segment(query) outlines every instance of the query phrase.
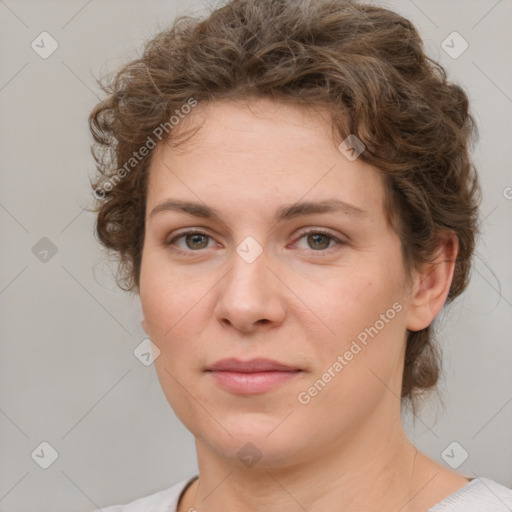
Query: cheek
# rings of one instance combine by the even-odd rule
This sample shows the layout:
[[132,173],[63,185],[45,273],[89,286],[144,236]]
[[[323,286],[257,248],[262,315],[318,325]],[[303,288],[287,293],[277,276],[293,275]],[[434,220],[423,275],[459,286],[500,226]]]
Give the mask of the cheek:
[[[373,265],[361,265],[357,272],[346,273],[343,279],[332,280],[337,284],[327,288],[325,294],[316,293],[312,298],[322,320],[326,327],[324,336],[315,336],[318,363],[315,369],[315,378],[319,378],[323,381],[334,381],[338,384],[329,387],[335,397],[343,394],[343,401],[365,394],[369,397],[382,391],[382,384],[379,378],[389,383],[400,376],[406,328],[406,305],[403,298],[403,274],[395,268],[390,270],[384,262]],[[330,378],[333,373],[336,377]]]
[[143,313],[149,329],[155,343],[161,342],[171,334],[180,316],[184,316],[187,306],[190,288],[186,282],[176,274],[177,270],[168,267],[159,252],[145,249],[142,258],[140,282],[140,297]]
[[366,288],[360,288],[358,293],[349,294],[348,290],[344,288],[345,295],[338,306],[331,305],[331,313],[326,322],[332,327],[336,334],[328,337],[316,337],[313,358],[317,360],[313,373],[300,389],[296,398],[309,416],[324,417],[327,409],[333,414],[324,423],[325,435],[333,435],[358,423],[378,408],[380,404],[394,394],[399,396],[402,371],[405,323],[404,318],[404,309],[399,301],[393,301],[392,295],[373,293],[373,287],[368,284]]
[[141,268],[140,293],[140,299],[149,337],[160,350],[160,356],[156,362],[157,369],[165,367],[174,373],[183,373],[184,369],[200,365],[204,356],[200,350],[200,342],[208,307],[208,291],[214,286],[214,282],[207,281],[203,278],[186,277],[178,270],[166,267],[164,262],[158,260],[157,256],[153,254],[153,258],[147,257]]
[[194,288],[181,280],[167,276],[163,279],[162,272],[155,272],[151,269],[162,268],[155,261],[152,266],[149,257],[141,269],[140,292],[140,299],[149,337],[161,352],[153,363],[163,392],[169,405],[189,430],[193,431],[198,420],[193,418],[198,414],[186,390],[195,377],[194,369],[201,357],[198,346],[200,322],[197,321],[195,315],[199,314],[201,306],[197,299],[205,293],[192,293]]
[[382,333],[391,331],[390,327],[392,323],[396,324],[395,319],[399,311],[403,309],[399,275],[392,279],[387,278],[379,272],[373,272],[368,267],[365,271],[361,270],[356,273],[337,279],[336,285],[331,287],[323,294],[309,295],[314,298],[314,303],[321,313],[320,317],[325,320],[325,324],[329,328],[332,339],[354,340],[361,334],[360,339],[364,341],[364,333],[376,326],[377,330]]

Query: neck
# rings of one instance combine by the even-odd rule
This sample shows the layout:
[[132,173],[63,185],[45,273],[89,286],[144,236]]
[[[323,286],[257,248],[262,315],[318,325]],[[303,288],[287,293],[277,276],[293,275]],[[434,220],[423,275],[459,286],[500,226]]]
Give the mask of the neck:
[[371,431],[368,425],[376,425],[374,418],[356,430],[339,438],[336,445],[328,445],[323,452],[302,460],[297,456],[291,457],[286,465],[263,465],[259,463],[248,469],[238,461],[222,458],[198,439],[196,445],[200,477],[186,503],[187,507],[179,510],[188,510],[190,506],[205,512],[223,512],[227,510],[235,510],[277,512],[295,512],[301,510],[316,512],[328,510],[359,510],[372,511],[399,510],[407,512],[409,503],[417,492],[421,482],[414,478],[413,472],[417,451],[407,438],[399,420],[387,425],[377,423],[381,428],[379,432]]

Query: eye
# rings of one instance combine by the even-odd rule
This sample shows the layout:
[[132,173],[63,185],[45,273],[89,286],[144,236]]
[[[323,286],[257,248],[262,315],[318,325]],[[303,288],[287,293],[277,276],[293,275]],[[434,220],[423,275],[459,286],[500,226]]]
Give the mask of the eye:
[[[179,251],[186,252],[197,252],[197,250],[203,249],[207,248],[207,239],[211,238],[210,236],[204,233],[197,231],[188,231],[181,234],[173,238],[169,241],[164,244],[167,245],[175,245]],[[184,239],[185,247],[176,243],[179,239]]]
[[[306,238],[306,242],[308,246],[305,249],[311,249],[316,252],[327,252],[327,249],[332,249],[331,242],[336,242],[335,246],[336,245],[343,245],[344,243],[342,240],[328,232],[321,230],[316,229],[312,229],[301,233],[297,241]],[[304,249],[304,247],[300,248]]]
[[[199,252],[203,249],[209,248],[208,243],[208,239],[213,240],[211,236],[203,232],[190,230],[190,231],[182,232],[164,244],[167,246],[174,246],[177,251],[182,252]],[[307,247],[298,247],[302,250],[311,250],[315,252],[328,252],[328,250],[333,248],[332,241],[336,245],[345,245],[344,241],[329,232],[317,229],[311,229],[301,233],[294,243],[306,238]],[[183,241],[180,245],[179,241]]]

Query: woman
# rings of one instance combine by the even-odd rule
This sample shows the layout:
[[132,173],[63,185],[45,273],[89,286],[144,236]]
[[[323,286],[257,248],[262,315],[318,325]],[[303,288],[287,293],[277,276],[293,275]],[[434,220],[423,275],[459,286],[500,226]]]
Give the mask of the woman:
[[440,465],[416,449],[403,432],[400,406],[417,403],[423,393],[435,386],[440,370],[430,327],[438,312],[466,288],[476,229],[479,188],[469,150],[477,135],[464,90],[448,82],[443,68],[423,54],[421,38],[408,20],[386,9],[350,1],[232,0],[202,20],[183,17],[148,43],[141,58],[125,66],[105,89],[109,96],[91,112],[90,125],[96,143],[94,154],[101,175],[93,186],[98,202],[97,232],[101,243],[120,254],[120,286],[140,295],[146,332],[151,339],[158,377],[170,406],[195,437],[199,475],[112,511],[363,511],[500,511],[512,508],[512,491],[491,480],[463,476]]

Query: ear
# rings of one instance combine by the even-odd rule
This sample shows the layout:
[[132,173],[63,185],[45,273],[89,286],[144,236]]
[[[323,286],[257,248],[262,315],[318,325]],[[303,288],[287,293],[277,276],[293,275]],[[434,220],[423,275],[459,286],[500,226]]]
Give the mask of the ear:
[[407,329],[411,331],[419,331],[430,325],[445,303],[449,292],[455,267],[455,263],[458,252],[458,239],[452,231],[440,235],[436,258],[431,262],[426,264],[416,273],[412,289],[412,294],[407,325]]
[[139,297],[139,304],[141,315],[141,325],[144,331],[147,335],[149,335],[148,326],[145,317],[143,309],[142,304],[140,301],[140,294]]

